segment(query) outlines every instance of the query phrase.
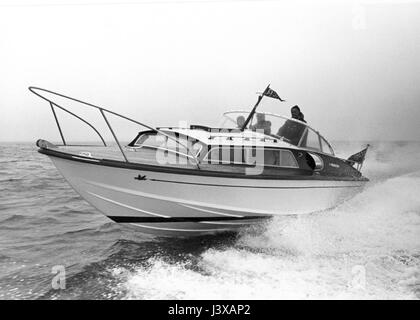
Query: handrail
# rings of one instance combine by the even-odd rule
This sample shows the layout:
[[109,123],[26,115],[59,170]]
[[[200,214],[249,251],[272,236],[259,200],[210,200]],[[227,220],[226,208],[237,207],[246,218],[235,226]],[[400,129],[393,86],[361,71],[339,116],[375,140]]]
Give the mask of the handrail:
[[[318,136],[318,137],[323,139],[326,142],[333,153],[334,156],[334,151],[327,139],[316,130],[310,126],[306,123],[299,120],[276,114],[269,112],[257,112],[262,114],[276,117],[281,118],[286,120],[290,120],[304,125],[308,128],[315,132]],[[234,113],[248,113],[248,111],[240,110],[231,110],[233,111],[228,111],[223,113],[223,117],[224,116],[229,119],[229,120],[234,121],[234,120],[226,116],[229,114]],[[299,145],[300,143],[302,141],[299,141]]]
[[52,102],[50,102],[51,109],[53,113],[57,126],[59,130],[60,135],[62,139],[64,145],[66,145],[66,140],[65,142],[64,136],[62,132],[61,127],[59,123],[58,118],[55,111],[54,106]]
[[77,115],[62,107],[51,101],[49,101],[51,105],[57,123],[63,142],[64,145],[68,145],[65,143],[64,136],[59,125],[57,116],[53,108],[53,106],[55,106],[68,113],[72,115],[88,125],[96,132],[101,139],[104,146],[107,146],[105,141],[102,136],[95,127],[85,120]]
[[86,105],[90,107],[98,109],[102,115],[118,146],[126,162],[129,162],[112,128],[105,115],[105,112],[107,112],[114,115],[144,127],[159,133],[171,140],[172,140],[186,149],[188,153],[192,156],[198,169],[200,170],[199,161],[195,155],[190,152],[190,148],[171,136],[160,130],[140,122],[117,113],[112,111],[92,104],[78,99],[74,98],[49,90],[37,87],[30,86],[28,88],[32,93],[45,100],[49,102],[52,108],[64,145],[66,145],[58,120],[54,111],[53,106],[55,106],[65,111],[87,124],[98,134],[105,146],[107,146],[103,138],[95,127],[85,120],[77,115],[73,113],[37,92],[35,90],[43,91],[67,99]]

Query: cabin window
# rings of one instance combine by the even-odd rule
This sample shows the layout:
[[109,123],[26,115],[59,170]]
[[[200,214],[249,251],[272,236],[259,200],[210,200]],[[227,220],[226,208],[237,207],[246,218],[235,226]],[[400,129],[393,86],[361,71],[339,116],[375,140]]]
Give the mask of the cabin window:
[[213,147],[207,155],[205,156],[204,161],[207,161],[212,164],[220,164],[243,163],[243,159],[242,150],[241,148],[234,148],[226,146],[227,147]]
[[[168,133],[169,136],[173,136],[173,140],[164,135],[153,132],[154,133],[146,133],[142,135],[138,139],[135,144],[136,147],[141,147],[157,149],[166,149],[169,151],[175,152],[186,155],[191,156],[192,154],[196,156],[198,155],[202,148],[202,144],[196,140],[194,140],[185,136],[177,136],[172,133]],[[185,146],[189,146],[189,153]]]
[[262,165],[273,167],[284,167],[299,168],[298,164],[292,152],[288,150],[253,148],[229,147],[213,147],[211,151],[206,155],[203,161],[213,164],[231,164]]
[[287,150],[281,150],[265,149],[264,152],[264,165],[266,166],[281,167],[287,167],[298,168],[298,165],[296,160],[294,156],[291,151]]
[[280,166],[285,167],[290,167],[297,168],[299,167],[297,162],[292,152],[288,150],[281,150],[280,153]]
[[192,146],[192,153],[197,156],[200,152],[203,146],[200,142],[195,142]]
[[158,135],[155,133],[148,133],[140,136],[138,140],[137,140],[135,144],[136,146],[157,148],[164,146],[167,138],[166,137],[162,135]]

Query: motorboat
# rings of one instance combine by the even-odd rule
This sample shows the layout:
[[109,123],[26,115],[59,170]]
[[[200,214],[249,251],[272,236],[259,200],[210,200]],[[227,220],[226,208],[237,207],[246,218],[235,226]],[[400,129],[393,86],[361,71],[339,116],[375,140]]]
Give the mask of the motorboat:
[[[225,112],[222,126],[189,125],[169,127],[154,127],[107,109],[53,91],[29,86],[30,91],[48,102],[52,110],[61,139],[59,144],[40,139],[36,143],[39,152],[48,156],[73,189],[88,202],[114,222],[133,225],[144,232],[168,236],[187,236],[239,230],[265,221],[275,216],[303,215],[321,211],[331,208],[351,197],[362,189],[368,180],[360,171],[368,147],[347,159],[337,157],[330,143],[317,131],[303,121],[272,113],[256,111],[256,107],[268,91],[269,87],[260,95],[252,111],[240,110]],[[99,149],[85,145],[73,145],[66,141],[57,112],[58,108],[82,121],[96,133],[101,144]],[[89,122],[55,100],[50,96],[78,103],[86,107],[96,109],[113,138],[112,143],[103,138],[103,134]],[[111,114],[140,128],[133,133],[131,142],[122,143],[108,119]],[[270,128],[257,128],[261,118]]]

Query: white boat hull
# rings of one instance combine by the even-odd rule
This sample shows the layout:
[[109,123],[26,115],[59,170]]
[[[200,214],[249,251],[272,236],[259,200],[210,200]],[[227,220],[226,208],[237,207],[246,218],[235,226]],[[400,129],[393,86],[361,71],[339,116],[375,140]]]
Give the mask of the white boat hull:
[[[231,231],[260,221],[259,217],[306,214],[330,208],[359,192],[365,181],[303,180],[274,180],[218,177],[150,171],[141,171],[133,169],[113,167],[96,164],[92,158],[92,163],[82,162],[51,156],[52,161],[71,186],[87,201],[107,216],[118,222],[127,222],[149,233],[166,235],[177,234],[195,235],[225,231]],[[196,221],[186,221],[185,218],[194,218]]]

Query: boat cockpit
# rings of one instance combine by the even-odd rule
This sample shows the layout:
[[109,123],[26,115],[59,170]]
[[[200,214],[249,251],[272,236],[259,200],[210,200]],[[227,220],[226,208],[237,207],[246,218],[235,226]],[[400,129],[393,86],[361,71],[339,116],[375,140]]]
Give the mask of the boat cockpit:
[[[297,147],[334,156],[334,152],[333,149],[326,139],[318,132],[304,122],[288,117],[267,112],[258,112],[247,128],[254,131],[260,131],[269,136],[280,139]],[[223,114],[221,127],[239,128],[244,122],[250,111],[228,111]]]

